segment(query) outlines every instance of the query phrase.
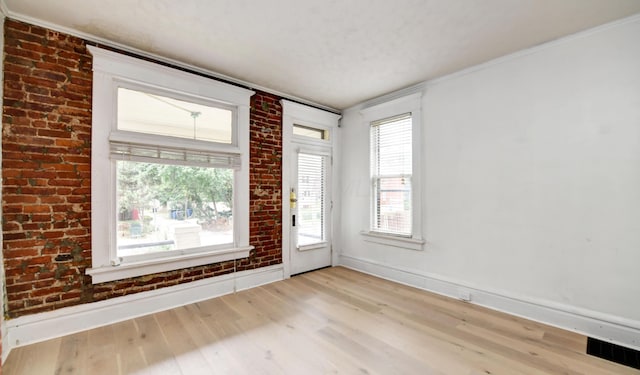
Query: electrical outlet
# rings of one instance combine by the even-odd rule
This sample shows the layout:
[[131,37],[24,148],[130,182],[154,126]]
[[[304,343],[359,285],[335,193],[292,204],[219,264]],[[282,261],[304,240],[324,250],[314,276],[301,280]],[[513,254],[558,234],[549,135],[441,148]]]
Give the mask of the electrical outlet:
[[458,292],[458,296],[460,300],[465,301],[471,301],[471,293],[469,290],[465,289],[459,289]]

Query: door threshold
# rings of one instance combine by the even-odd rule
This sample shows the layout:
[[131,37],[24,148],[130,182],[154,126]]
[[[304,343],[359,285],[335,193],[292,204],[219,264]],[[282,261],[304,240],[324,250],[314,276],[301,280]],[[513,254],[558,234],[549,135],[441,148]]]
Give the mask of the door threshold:
[[313,272],[318,271],[324,269],[331,268],[332,266],[330,265],[328,266],[326,266],[311,270],[301,272],[294,274],[291,275],[291,277],[302,275],[304,274]]

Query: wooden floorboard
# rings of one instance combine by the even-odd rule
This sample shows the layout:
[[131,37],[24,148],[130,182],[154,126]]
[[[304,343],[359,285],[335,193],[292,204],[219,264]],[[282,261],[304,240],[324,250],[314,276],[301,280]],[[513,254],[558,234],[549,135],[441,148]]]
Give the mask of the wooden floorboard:
[[566,331],[388,281],[341,267],[335,267],[304,274],[289,279],[229,295],[43,342],[13,349],[2,369],[4,375],[90,374],[94,375],[137,374],[432,374],[640,374],[637,370],[586,355],[586,337]]

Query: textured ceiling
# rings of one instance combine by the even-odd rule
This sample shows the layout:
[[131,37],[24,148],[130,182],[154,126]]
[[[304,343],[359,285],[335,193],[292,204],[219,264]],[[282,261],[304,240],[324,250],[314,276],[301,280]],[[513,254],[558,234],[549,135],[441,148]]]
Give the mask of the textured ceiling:
[[640,12],[640,0],[305,0],[127,0],[2,0],[9,17],[108,40],[199,67],[285,94],[337,109],[343,109],[368,99],[579,31]]

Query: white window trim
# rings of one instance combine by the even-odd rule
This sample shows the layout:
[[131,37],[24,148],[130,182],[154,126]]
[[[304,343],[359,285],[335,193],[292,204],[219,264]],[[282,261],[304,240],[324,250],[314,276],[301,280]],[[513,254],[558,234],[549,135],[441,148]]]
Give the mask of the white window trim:
[[[396,235],[372,231],[370,227],[360,232],[366,241],[396,247],[415,250],[422,250],[425,242],[423,238],[422,227],[422,197],[421,174],[421,130],[422,112],[421,108],[422,92],[418,92],[360,110],[363,121],[363,126],[370,130],[371,122],[411,112],[412,124],[412,150],[413,154],[412,161],[412,232],[411,236]],[[373,194],[370,188],[369,197],[369,207],[373,206]],[[373,214],[370,208],[369,216]]]
[[[249,245],[249,136],[250,98],[255,92],[196,75],[91,46],[87,46],[93,57],[92,176],[91,190],[92,194],[92,267],[85,272],[92,277],[92,283],[98,283],[247,257],[253,247]],[[233,141],[232,145],[212,144],[212,149],[241,154],[241,167],[234,175],[234,244],[229,248],[204,249],[198,252],[170,256],[142,261],[120,263],[115,247],[115,169],[110,157],[109,139],[116,127],[117,99],[118,86],[146,88],[167,93],[174,93],[179,97],[192,97],[237,108]],[[175,140],[177,143],[190,141]]]

